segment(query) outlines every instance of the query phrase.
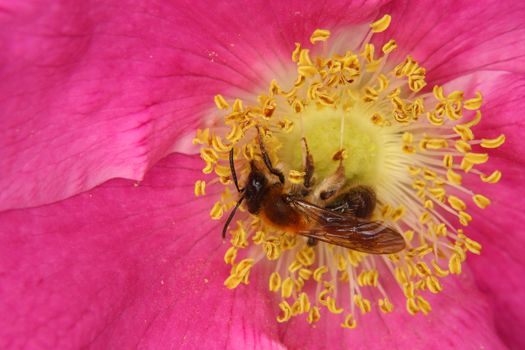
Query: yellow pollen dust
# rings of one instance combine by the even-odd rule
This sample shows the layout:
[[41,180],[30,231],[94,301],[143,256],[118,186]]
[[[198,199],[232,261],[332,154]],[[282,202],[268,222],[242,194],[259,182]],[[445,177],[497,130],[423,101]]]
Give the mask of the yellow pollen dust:
[[[257,103],[215,96],[214,102],[221,116],[220,127],[198,130],[193,142],[201,146],[200,155],[204,163],[203,172],[216,178],[196,181],[194,191],[196,196],[205,196],[207,189],[223,186],[222,194],[210,208],[210,219],[222,220],[239,206],[226,234],[230,245],[223,259],[230,268],[230,275],[223,284],[231,289],[250,284],[251,273],[263,264],[271,266],[269,276],[261,276],[267,268],[251,278],[268,278],[268,291],[276,297],[276,321],[281,323],[298,316],[311,324],[321,321],[322,314],[331,313],[341,316],[340,327],[353,330],[375,309],[387,314],[403,307],[410,314],[428,314],[432,309],[427,297],[443,291],[441,279],[461,272],[468,253],[480,255],[481,245],[467,236],[474,218],[469,213],[472,207],[487,208],[492,199],[463,185],[465,178],[479,177],[480,186],[497,183],[503,174],[497,168],[486,172],[490,151],[505,143],[505,136],[496,134],[491,138],[476,139],[475,130],[481,119],[482,94],[478,92],[466,97],[464,91],[446,91],[443,86],[427,87],[426,70],[410,55],[395,63],[388,56],[399,47],[392,38],[377,49],[370,41],[374,33],[386,32],[392,18],[387,14],[370,25],[368,36],[359,47],[349,47],[343,52],[332,52],[328,43],[334,39],[328,29],[316,29],[310,39],[311,49],[297,42],[291,54],[296,74],[294,81],[270,81],[267,92],[249,100]],[[270,161],[284,176],[284,193],[309,181],[314,185],[310,199],[328,193],[327,179],[337,179],[345,189],[364,185],[374,192],[377,202],[369,221],[379,221],[401,234],[406,244],[406,248],[394,254],[374,255],[320,242],[312,246],[305,237],[291,231],[280,231],[269,225],[262,215],[250,214],[239,198],[230,167],[231,152],[240,189],[245,186],[252,163],[265,170],[261,147],[262,142]],[[304,163],[309,155],[313,163],[313,176],[309,177]],[[405,300],[393,300],[392,288],[400,288]],[[280,180],[265,171],[271,184]]]

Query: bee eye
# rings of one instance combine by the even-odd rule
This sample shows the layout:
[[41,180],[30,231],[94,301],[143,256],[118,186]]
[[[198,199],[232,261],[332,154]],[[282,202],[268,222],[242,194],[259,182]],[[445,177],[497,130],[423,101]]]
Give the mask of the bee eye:
[[257,194],[264,190],[265,187],[267,183],[267,181],[263,174],[258,172],[253,172],[250,176],[249,182],[249,186],[254,194]]
[[262,188],[262,184],[258,179],[254,178],[252,181],[252,185],[256,190],[260,190]]

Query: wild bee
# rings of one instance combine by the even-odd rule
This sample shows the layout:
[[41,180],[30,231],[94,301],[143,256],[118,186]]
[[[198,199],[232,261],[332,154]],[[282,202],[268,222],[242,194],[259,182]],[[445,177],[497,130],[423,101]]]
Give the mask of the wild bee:
[[372,188],[365,186],[355,186],[345,190],[346,180],[342,163],[335,173],[314,186],[313,176],[314,172],[313,158],[309,152],[305,137],[302,139],[304,152],[303,163],[305,175],[301,186],[287,186],[283,173],[278,169],[274,168],[263,143],[260,131],[258,129],[258,141],[265,169],[259,168],[255,161],[250,161],[250,172],[243,188],[239,187],[233,156],[234,149],[230,151],[230,165],[233,181],[241,196],[229,216],[223,228],[222,236],[225,237],[228,227],[239,206],[245,201],[249,213],[259,216],[265,224],[277,230],[293,234],[298,234],[308,238],[308,245],[314,245],[320,241],[370,254],[390,254],[399,252],[405,248],[405,241],[401,234],[381,221],[370,220],[377,202],[375,193]]

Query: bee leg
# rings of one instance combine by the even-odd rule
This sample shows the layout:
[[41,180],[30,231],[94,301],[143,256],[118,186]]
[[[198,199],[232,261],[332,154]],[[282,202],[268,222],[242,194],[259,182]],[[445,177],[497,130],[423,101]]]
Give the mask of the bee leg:
[[308,145],[306,140],[303,136],[302,140],[303,152],[303,160],[304,170],[305,174],[303,184],[306,189],[308,189],[313,185],[313,181],[314,167],[313,158],[309,151]]
[[317,186],[313,194],[313,199],[318,202],[322,204],[331,199],[339,193],[346,183],[346,177],[344,171],[344,167],[341,163],[335,173],[326,178]]
[[318,241],[317,239],[312,237],[308,237],[307,244],[309,247],[313,247],[317,245]]
[[280,181],[283,185],[285,179],[283,173],[279,170],[273,167],[271,163],[271,161],[263,143],[261,133],[259,127],[257,127],[258,136],[258,140],[263,160],[266,166],[270,172],[271,173],[279,178]]

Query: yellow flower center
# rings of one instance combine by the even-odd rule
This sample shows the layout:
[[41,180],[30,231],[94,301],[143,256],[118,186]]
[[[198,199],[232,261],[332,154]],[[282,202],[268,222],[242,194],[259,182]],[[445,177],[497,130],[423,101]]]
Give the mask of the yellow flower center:
[[[246,105],[239,99],[229,102],[219,94],[215,98],[216,105],[224,114],[223,127],[198,131],[194,142],[200,144],[205,174],[216,173],[217,179],[210,182],[224,185],[223,195],[211,208],[210,217],[217,221],[239,204],[239,211],[229,227],[230,247],[225,254],[225,263],[231,265],[231,272],[224,284],[230,289],[249,282],[250,271],[260,264],[270,264],[273,270],[268,277],[269,290],[280,297],[278,323],[302,315],[310,324],[320,320],[322,308],[341,316],[341,327],[355,328],[360,315],[370,312],[374,303],[382,312],[391,312],[394,308],[383,282],[393,276],[406,296],[406,310],[411,314],[430,312],[431,307],[424,294],[442,292],[440,280],[450,274],[460,274],[468,252],[480,255],[481,245],[466,236],[466,231],[472,218],[468,213],[469,204],[484,208],[491,204],[488,198],[461,185],[464,176],[479,176],[483,182],[496,183],[502,176],[498,169],[487,175],[475,167],[488,161],[488,154],[482,150],[499,147],[505,140],[504,134],[492,139],[475,139],[473,129],[481,120],[481,93],[465,100],[463,91],[453,91],[446,94],[440,85],[424,93],[426,71],[409,55],[403,62],[389,62],[388,56],[397,46],[393,39],[383,45],[378,56],[370,37],[388,28],[391,18],[387,15],[371,24],[369,33],[361,46],[342,52],[331,52],[327,44],[331,34],[328,30],[316,30],[309,41],[318,46],[315,55],[297,43],[291,59],[297,64],[297,78],[289,87],[272,80],[267,94],[259,95],[256,104]],[[311,182],[302,199],[317,206],[329,203],[317,198],[325,180],[341,174],[339,194],[361,185],[372,190],[378,201],[371,216],[360,221],[380,222],[396,231],[405,240],[406,248],[394,254],[371,254],[321,242],[315,245],[308,241],[307,232],[277,224],[262,210],[250,214],[235,193],[231,163],[235,168],[240,188],[244,187],[254,164],[266,174],[268,181],[279,185],[283,195],[293,192],[295,196]],[[282,185],[264,161],[263,146],[275,171],[283,174]],[[205,195],[206,183],[200,179],[195,185],[195,195]],[[305,161],[308,156],[312,158],[314,171],[310,181]],[[353,216],[354,212],[342,212],[343,216]]]
[[344,168],[346,177],[350,181],[371,185],[377,182],[385,156],[385,136],[371,121],[372,115],[361,102],[357,102],[350,110],[346,111],[342,108],[308,109],[292,118],[294,125],[303,122],[303,128],[294,128],[287,134],[276,134],[276,138],[280,141],[281,145],[277,153],[280,161],[288,167],[298,170],[302,168],[302,157],[301,142],[302,136],[306,139],[315,163],[315,175],[319,178],[325,178],[336,171],[339,163],[331,158],[340,150],[344,150]]

